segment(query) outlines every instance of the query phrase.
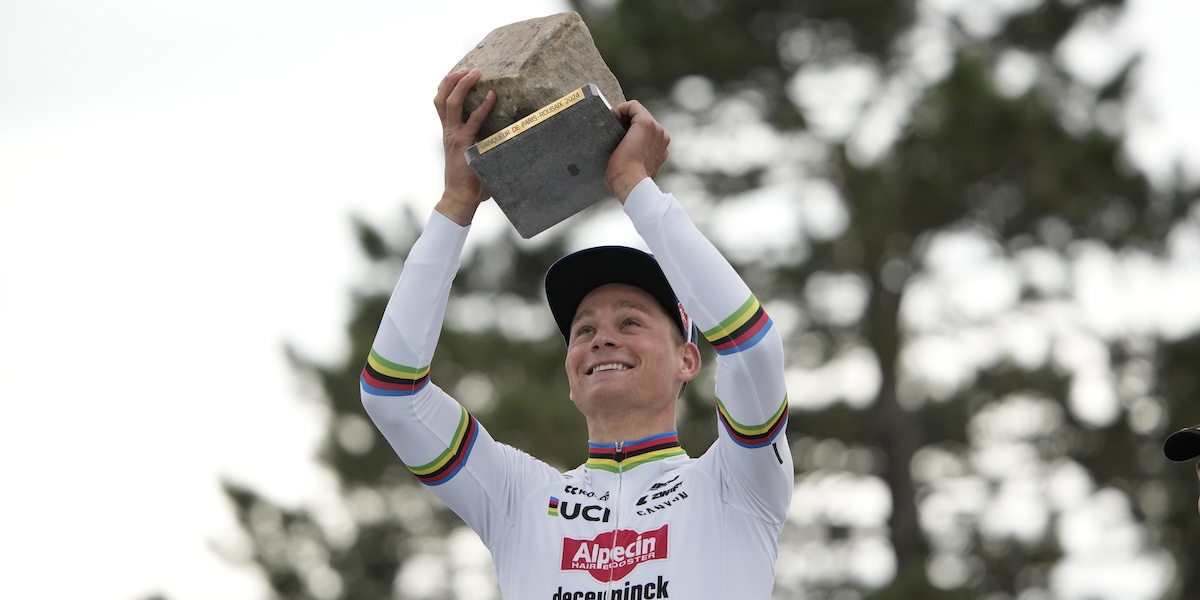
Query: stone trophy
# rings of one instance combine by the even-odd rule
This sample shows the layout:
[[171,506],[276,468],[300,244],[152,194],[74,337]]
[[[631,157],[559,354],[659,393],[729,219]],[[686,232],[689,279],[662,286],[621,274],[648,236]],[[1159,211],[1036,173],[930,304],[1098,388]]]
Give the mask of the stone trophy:
[[473,146],[466,151],[467,164],[491,193],[494,200],[522,237],[528,239],[609,196],[603,177],[609,157],[626,132],[610,107],[625,101],[621,87],[600,55],[582,18],[575,11],[510,24],[492,31],[452,69],[480,68],[483,76],[465,99],[465,112],[480,106],[488,89],[496,91],[497,99]]

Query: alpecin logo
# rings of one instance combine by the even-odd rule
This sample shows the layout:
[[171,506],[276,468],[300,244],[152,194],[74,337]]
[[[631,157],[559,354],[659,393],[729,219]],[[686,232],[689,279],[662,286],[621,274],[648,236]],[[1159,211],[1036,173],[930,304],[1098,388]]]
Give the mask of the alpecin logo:
[[624,529],[601,533],[591,540],[580,540],[568,537],[563,539],[561,570],[586,570],[599,582],[618,581],[627,576],[637,565],[647,561],[666,559],[668,555],[668,524],[645,533]]

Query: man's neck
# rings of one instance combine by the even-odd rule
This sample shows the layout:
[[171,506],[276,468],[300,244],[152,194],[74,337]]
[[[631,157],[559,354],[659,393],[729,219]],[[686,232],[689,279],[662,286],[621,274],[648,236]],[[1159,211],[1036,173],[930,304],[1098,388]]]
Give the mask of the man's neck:
[[639,424],[635,426],[611,427],[594,426],[592,422],[588,422],[588,443],[609,444],[619,442],[631,442],[635,440],[658,436],[662,433],[677,431],[674,423],[657,425]]
[[589,441],[599,443],[628,442],[642,439],[668,432],[673,432],[677,429],[674,420],[674,405],[669,412],[665,411],[657,411],[653,414],[637,413],[637,411],[623,411],[618,415],[608,418],[593,416],[587,420],[589,437]]

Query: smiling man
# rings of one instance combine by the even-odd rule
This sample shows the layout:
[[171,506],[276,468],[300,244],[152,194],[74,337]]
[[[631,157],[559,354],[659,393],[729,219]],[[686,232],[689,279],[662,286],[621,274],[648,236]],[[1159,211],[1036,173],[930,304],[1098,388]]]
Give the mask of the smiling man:
[[[474,213],[488,195],[462,158],[495,100],[493,93],[464,121],[462,101],[481,73],[459,71],[444,78],[434,102],[442,121],[446,162],[446,189],[420,238],[415,242],[386,310],[361,379],[364,407],[410,471],[478,533],[492,555],[505,599],[588,600],[770,598],[779,538],[793,488],[793,466],[784,431],[788,415],[781,339],[761,305],[727,261],[690,221],[677,199],[661,191],[652,178],[666,160],[669,135],[638,102],[625,102],[613,109],[628,131],[607,164],[606,183],[653,254],[626,247],[595,247],[566,256],[550,267],[545,280],[547,300],[567,347],[565,362],[570,397],[588,422],[588,462],[565,473],[492,438],[475,418],[431,381],[429,368],[461,251]],[[700,370],[699,333],[716,349],[717,442],[696,459],[680,446],[675,425],[676,402],[683,388]]]
[[[1168,459],[1177,462],[1183,462],[1193,460],[1200,456],[1200,425],[1179,430],[1170,435],[1164,443],[1164,453]],[[1195,464],[1198,479],[1200,477],[1200,461]],[[1198,500],[1197,506],[1200,513],[1200,500]]]

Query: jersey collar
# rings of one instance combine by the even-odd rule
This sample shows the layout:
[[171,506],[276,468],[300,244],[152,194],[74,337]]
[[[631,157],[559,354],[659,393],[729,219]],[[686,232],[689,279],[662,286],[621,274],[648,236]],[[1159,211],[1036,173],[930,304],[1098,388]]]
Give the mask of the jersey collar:
[[679,443],[677,431],[670,431],[636,440],[621,442],[589,442],[589,458],[585,464],[586,468],[614,472],[627,471],[635,467],[667,458],[687,454]]

